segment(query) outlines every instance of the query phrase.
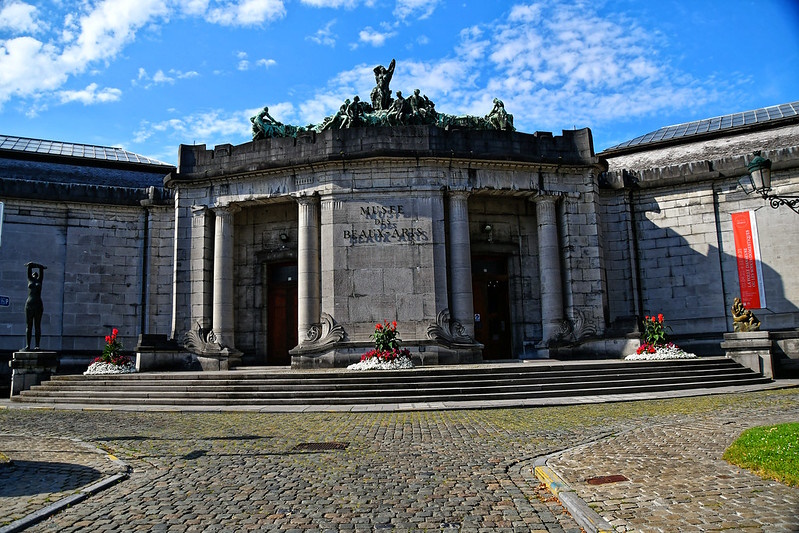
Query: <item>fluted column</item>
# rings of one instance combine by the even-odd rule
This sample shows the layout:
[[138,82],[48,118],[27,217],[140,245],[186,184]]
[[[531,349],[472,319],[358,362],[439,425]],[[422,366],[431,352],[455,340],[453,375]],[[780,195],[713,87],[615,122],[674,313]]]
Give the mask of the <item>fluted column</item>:
[[309,331],[320,322],[321,308],[321,296],[319,220],[320,220],[319,209],[320,202],[318,196],[304,196],[298,198],[298,312],[298,345],[314,340],[309,338]]
[[540,347],[547,347],[552,340],[556,339],[563,323],[564,312],[562,280],[556,209],[557,196],[547,195],[542,195],[535,198],[538,229],[538,246],[542,321],[543,331]]
[[451,319],[461,324],[469,337],[474,338],[474,310],[472,286],[471,255],[468,210],[468,191],[451,191],[449,195],[449,252],[450,256],[449,269],[451,294],[450,309]]
[[233,259],[234,255],[233,223],[234,215],[238,208],[233,206],[215,208],[214,258],[213,271],[213,310],[212,317],[213,331],[216,337],[216,342],[223,347],[234,349],[234,290],[233,277],[234,263]]

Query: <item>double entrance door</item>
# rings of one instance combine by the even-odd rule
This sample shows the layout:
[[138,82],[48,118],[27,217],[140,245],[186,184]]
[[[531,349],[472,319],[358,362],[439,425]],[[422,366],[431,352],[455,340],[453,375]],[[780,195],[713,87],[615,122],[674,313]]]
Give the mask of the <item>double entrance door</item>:
[[475,339],[485,346],[483,353],[483,359],[512,359],[511,344],[511,331],[508,274],[508,257],[503,255],[472,256],[472,278],[473,300],[475,319]]
[[[485,346],[483,353],[484,359],[507,359],[512,357],[510,310],[508,276],[508,257],[487,255],[472,257],[472,282],[475,318],[475,339]],[[266,363],[270,365],[287,366],[291,363],[289,351],[298,344],[297,332],[298,320],[297,295],[297,262],[292,262],[269,263],[266,268],[267,284],[266,296],[267,320],[267,350]]]
[[298,312],[297,271],[297,263],[293,262],[269,263],[266,270],[267,280],[266,301],[267,315],[267,352],[266,363],[270,365],[285,366],[290,365],[291,361],[289,351],[297,345]]

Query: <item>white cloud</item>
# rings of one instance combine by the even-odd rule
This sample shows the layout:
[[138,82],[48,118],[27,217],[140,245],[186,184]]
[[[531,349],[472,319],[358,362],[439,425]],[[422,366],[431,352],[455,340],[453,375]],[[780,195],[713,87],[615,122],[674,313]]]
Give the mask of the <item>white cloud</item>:
[[[241,110],[232,112],[216,109],[195,112],[185,117],[168,119],[156,122],[142,121],[139,128],[134,135],[133,142],[139,144],[145,142],[154,135],[161,134],[181,142],[187,142],[188,139],[203,142],[210,145],[232,142],[238,143],[246,140],[251,131],[251,123],[249,119],[254,113],[250,110]],[[278,105],[274,109],[278,111]]]
[[54,90],[67,80],[68,70],[63,68],[59,63],[59,52],[53,45],[44,43],[32,37],[24,36],[0,42],[0,105],[13,96],[27,96],[41,91]]
[[387,39],[394,37],[397,33],[393,32],[382,32],[375,30],[369,26],[359,32],[359,41],[377,47],[383,46]]
[[327,8],[341,8],[339,7],[351,8],[355,7],[359,2],[356,0],[301,0],[301,3],[310,6],[320,8],[322,7]]
[[306,39],[321,45],[333,47],[335,46],[338,35],[332,32],[332,28],[336,22],[336,18],[327,23],[324,27],[320,28],[315,34],[307,36]]
[[174,84],[176,80],[189,79],[199,76],[199,73],[195,71],[183,71],[172,69],[166,72],[160,69],[150,76],[144,68],[140,67],[138,73],[136,80],[132,80],[134,85],[140,85],[149,90],[153,85]]
[[29,97],[56,90],[71,76],[85,72],[94,62],[111,60],[135,37],[136,31],[146,24],[168,14],[167,9],[161,0],[106,0],[93,5],[86,12],[66,15],[63,29],[59,32],[60,40],[44,42],[30,36],[24,36],[0,42],[0,105],[14,96]]
[[122,92],[118,89],[114,88],[105,88],[98,91],[98,84],[92,83],[82,90],[72,91],[74,90],[67,90],[59,92],[61,103],[79,102],[85,105],[89,105],[99,103],[106,103],[120,100]]
[[267,69],[277,64],[276,60],[272,59],[263,59],[263,58],[256,61],[256,66],[267,68]]
[[432,15],[440,0],[397,0],[397,2],[393,13],[398,19],[403,20],[413,17],[420,19],[424,19]]
[[281,18],[285,15],[286,11],[282,0],[242,0],[238,2],[227,3],[221,7],[215,8],[208,11],[205,18],[210,22],[228,26],[249,26],[260,25],[266,22]]
[[38,9],[34,6],[20,1],[11,1],[4,5],[0,10],[0,30],[6,30],[18,34],[28,32],[34,33],[46,29],[47,25],[38,19],[36,15]]

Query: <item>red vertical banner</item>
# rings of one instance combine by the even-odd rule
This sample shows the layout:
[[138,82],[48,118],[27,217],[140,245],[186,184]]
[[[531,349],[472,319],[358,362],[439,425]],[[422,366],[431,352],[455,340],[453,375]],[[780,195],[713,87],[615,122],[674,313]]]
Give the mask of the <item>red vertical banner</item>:
[[763,283],[762,267],[755,215],[753,211],[732,213],[733,232],[737,263],[741,299],[744,306],[749,309],[758,309],[766,307],[765,294]]

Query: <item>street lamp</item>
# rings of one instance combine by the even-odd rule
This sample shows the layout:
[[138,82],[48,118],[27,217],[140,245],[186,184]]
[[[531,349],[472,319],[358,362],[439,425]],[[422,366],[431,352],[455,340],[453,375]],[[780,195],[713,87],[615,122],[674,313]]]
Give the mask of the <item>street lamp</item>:
[[782,205],[786,205],[796,213],[799,214],[799,196],[791,195],[780,195],[770,194],[771,190],[771,160],[762,157],[760,150],[753,152],[753,157],[747,166],[748,174],[748,180],[743,179],[739,182],[746,194],[756,193],[763,197],[764,200],[767,200],[772,208],[776,209]]

